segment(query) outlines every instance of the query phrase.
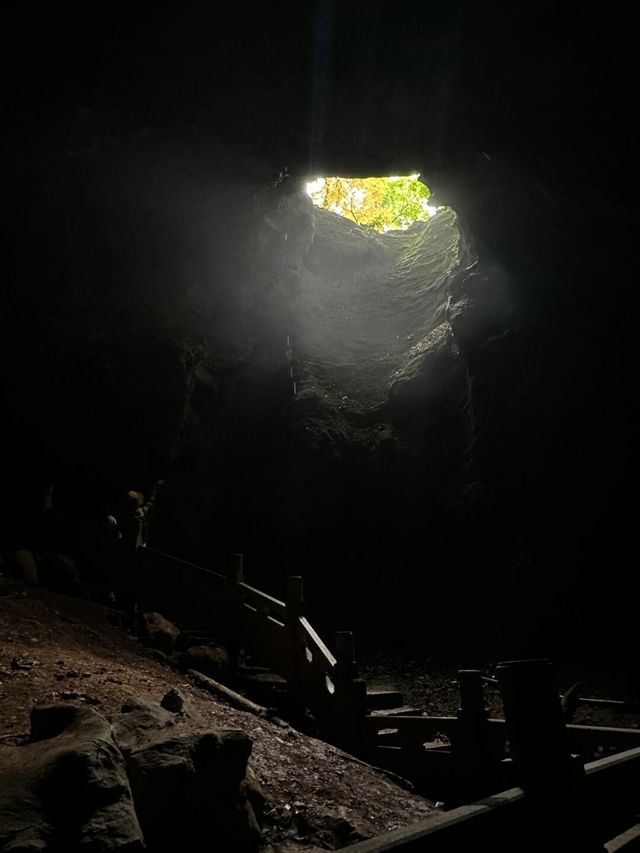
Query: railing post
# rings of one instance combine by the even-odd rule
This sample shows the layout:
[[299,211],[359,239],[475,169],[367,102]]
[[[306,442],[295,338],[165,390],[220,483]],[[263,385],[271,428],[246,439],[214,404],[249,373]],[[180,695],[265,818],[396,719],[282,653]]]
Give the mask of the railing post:
[[236,590],[240,584],[244,582],[243,554],[233,554],[232,559],[231,568],[229,578],[230,583]]
[[358,678],[358,669],[355,657],[355,648],[353,632],[336,632],[335,641],[336,657],[335,680],[335,692],[336,714],[335,718],[336,734],[340,744],[350,751],[356,753],[361,752],[364,744],[364,718],[366,714],[366,681]]
[[501,683],[508,743],[519,783],[526,791],[530,824],[525,830],[532,850],[571,850],[577,853],[591,853],[604,850],[603,846],[593,839],[590,820],[582,800],[584,784],[584,767],[578,756],[570,756],[553,663],[548,660],[521,660],[500,663],[495,671]]
[[233,554],[228,579],[228,589],[229,605],[228,616],[229,620],[227,648],[232,669],[237,669],[240,663],[240,654],[241,650],[240,637],[242,630],[242,602],[240,586],[244,581],[243,554]]
[[457,723],[455,741],[455,747],[461,759],[475,763],[481,758],[485,750],[485,733],[488,714],[485,707],[482,675],[479,670],[459,670],[457,676],[460,699],[460,705],[457,711]]
[[287,578],[286,595],[286,613],[285,617],[288,634],[288,650],[289,658],[288,671],[289,675],[288,679],[290,687],[295,690],[300,690],[301,656],[302,652],[301,633],[299,620],[304,614],[303,578],[299,576],[291,576]]
[[481,670],[458,670],[457,680],[460,697],[460,705],[457,710],[457,724],[452,739],[452,751],[457,769],[458,783],[456,787],[456,798],[463,802],[478,799],[490,791],[499,767],[499,761],[503,753],[503,743],[498,744],[490,737]]

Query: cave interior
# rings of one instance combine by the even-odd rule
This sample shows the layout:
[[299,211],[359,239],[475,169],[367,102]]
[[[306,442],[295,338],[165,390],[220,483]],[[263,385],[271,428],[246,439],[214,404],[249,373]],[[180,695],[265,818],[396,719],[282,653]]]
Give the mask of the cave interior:
[[[389,648],[467,662],[551,655],[630,672],[637,666],[633,579],[637,463],[634,349],[637,319],[633,34],[621,10],[545,0],[391,4],[350,0],[251,7],[161,0],[152,4],[12,5],[4,22],[13,47],[4,54],[5,116],[2,217],[5,242],[0,332],[3,441],[1,535],[3,554],[31,546],[32,524],[49,483],[81,570],[84,529],[127,488],[145,492],[162,477],[152,537],[157,549],[224,571],[230,555],[242,552],[250,582],[279,596],[290,573],[304,576],[311,616],[324,632],[355,628],[365,649]],[[318,175],[377,176],[421,173],[440,209],[428,222],[380,235],[312,205],[304,186]]]

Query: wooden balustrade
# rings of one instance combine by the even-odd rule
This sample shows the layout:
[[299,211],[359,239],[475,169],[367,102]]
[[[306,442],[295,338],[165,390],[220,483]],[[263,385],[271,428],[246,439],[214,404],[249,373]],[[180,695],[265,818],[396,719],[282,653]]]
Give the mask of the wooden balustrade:
[[[182,585],[190,588],[193,595],[205,597],[211,623],[223,629],[233,658],[240,646],[255,653],[292,684],[336,742],[351,751],[366,756],[391,748],[397,761],[402,752],[415,758],[425,744],[442,735],[451,743],[452,754],[469,767],[481,767],[484,759],[494,761],[507,735],[512,759],[503,779],[514,778],[523,785],[439,815],[430,820],[348,847],[350,853],[432,853],[462,850],[518,851],[542,843],[545,849],[573,853],[640,849],[637,817],[640,812],[640,730],[563,724],[552,667],[548,661],[507,662],[497,667],[504,700],[506,720],[487,718],[482,697],[482,675],[476,671],[460,672],[461,706],[456,716],[382,716],[367,714],[366,683],[358,677],[353,634],[344,631],[336,635],[335,654],[328,648],[305,616],[302,578],[289,577],[284,603],[245,582],[242,555],[235,554],[228,577],[151,549],[143,551],[165,570],[170,565],[181,572]],[[576,754],[595,754],[598,748],[627,750],[584,765]]]

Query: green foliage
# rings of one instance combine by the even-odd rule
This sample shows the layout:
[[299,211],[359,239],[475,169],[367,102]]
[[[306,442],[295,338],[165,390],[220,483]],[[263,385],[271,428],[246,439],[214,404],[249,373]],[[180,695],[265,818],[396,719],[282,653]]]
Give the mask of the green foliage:
[[392,229],[406,228],[417,220],[425,221],[430,218],[428,201],[430,194],[429,188],[419,180],[418,175],[371,178],[349,178],[333,177],[321,178],[308,185],[308,192],[316,205],[339,214],[359,224],[382,232]]

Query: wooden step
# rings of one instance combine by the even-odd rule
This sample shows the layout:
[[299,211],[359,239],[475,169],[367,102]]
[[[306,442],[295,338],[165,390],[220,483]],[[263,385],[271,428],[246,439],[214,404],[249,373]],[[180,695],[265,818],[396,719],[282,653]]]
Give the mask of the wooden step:
[[367,708],[372,711],[400,707],[403,703],[403,696],[400,691],[378,690],[367,690]]
[[252,672],[248,673],[240,669],[236,676],[241,681],[249,685],[254,684],[274,686],[282,687],[286,686],[287,682],[283,677],[271,671],[259,672]]
[[401,707],[389,708],[385,708],[371,711],[372,716],[388,717],[386,716],[423,716],[424,712],[411,706],[399,706]]

